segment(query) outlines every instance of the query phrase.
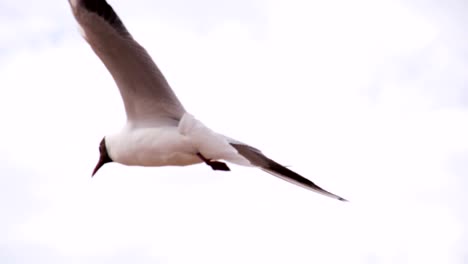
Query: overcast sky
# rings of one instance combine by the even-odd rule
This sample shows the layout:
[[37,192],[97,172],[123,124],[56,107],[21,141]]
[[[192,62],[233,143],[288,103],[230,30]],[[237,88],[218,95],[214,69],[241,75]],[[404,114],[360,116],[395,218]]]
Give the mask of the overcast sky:
[[342,203],[316,194],[273,177],[260,170],[232,165],[229,173],[213,171],[204,164],[187,167],[141,168],[110,164],[104,166],[94,178],[89,177],[99,156],[98,145],[102,137],[119,129],[125,123],[125,115],[118,91],[110,75],[79,34],[67,1],[0,0],[0,119],[2,126],[0,141],[0,263],[389,263],[468,263],[468,194],[468,60],[467,7],[464,1],[389,1],[222,0],[130,1],[114,0],[110,2],[133,35],[150,53],[187,109],[211,128],[252,145],[332,192],[349,199],[351,203]]

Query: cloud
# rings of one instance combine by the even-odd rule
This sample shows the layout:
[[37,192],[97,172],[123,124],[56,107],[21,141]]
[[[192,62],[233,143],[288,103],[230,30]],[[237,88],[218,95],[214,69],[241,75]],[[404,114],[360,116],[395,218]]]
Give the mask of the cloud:
[[30,183],[35,182],[34,173],[25,169],[21,169],[18,165],[4,157],[0,158],[0,168],[2,172],[2,176],[0,180],[0,205],[3,217],[0,220],[0,234],[2,234],[3,239],[7,239],[11,234],[15,232],[18,225],[31,217],[43,208],[44,204],[38,201],[34,191],[31,187]]
[[[44,2],[29,11],[15,2],[1,2],[16,11],[7,21],[29,21],[13,23],[18,34],[4,34],[8,48],[0,64],[0,98],[0,118],[5,126],[0,139],[2,163],[0,193],[5,214],[0,231],[8,240],[0,240],[2,256],[9,261],[29,262],[27,252],[50,262],[74,261],[123,263],[135,258],[138,262],[184,263],[255,262],[383,263],[387,262],[464,263],[466,236],[463,187],[468,134],[466,101],[465,48],[457,42],[455,21],[441,19],[451,8],[431,18],[431,9],[389,1],[378,4],[367,1],[314,3],[291,1],[217,3],[206,1],[198,5],[190,2],[146,3],[112,2],[131,32],[150,52],[187,108],[212,128],[254,145],[276,160],[282,162],[327,188],[351,200],[350,204],[343,205],[306,191],[255,170],[234,166],[231,173],[215,173],[203,165],[180,168],[136,168],[107,164],[93,180],[89,176],[98,156],[97,147],[102,136],[119,129],[125,119],[120,97],[108,72],[80,37],[65,0],[61,5]],[[51,41],[50,32],[62,32],[57,41]],[[39,37],[45,45],[35,45]],[[37,28],[28,26],[39,20]]]

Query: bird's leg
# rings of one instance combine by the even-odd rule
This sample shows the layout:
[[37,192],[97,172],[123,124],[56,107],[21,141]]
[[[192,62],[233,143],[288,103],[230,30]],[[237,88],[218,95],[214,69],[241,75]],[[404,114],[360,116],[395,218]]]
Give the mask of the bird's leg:
[[197,156],[204,162],[208,165],[214,170],[229,171],[230,171],[230,168],[228,167],[226,163],[217,161],[213,161],[204,157],[201,153],[197,153]]

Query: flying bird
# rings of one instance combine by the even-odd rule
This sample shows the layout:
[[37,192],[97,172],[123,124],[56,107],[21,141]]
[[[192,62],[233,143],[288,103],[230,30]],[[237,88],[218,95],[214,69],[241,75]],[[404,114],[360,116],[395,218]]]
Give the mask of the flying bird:
[[245,166],[257,167],[275,176],[305,188],[341,201],[347,200],[323,189],[311,181],[267,157],[258,149],[213,131],[186,111],[165,78],[148,53],[132,36],[112,7],[104,0],[69,0],[73,15],[78,23],[83,36],[111,74],[119,89],[125,107],[127,122],[119,132],[103,137],[99,145],[100,157],[92,176],[106,163],[115,162],[130,166],[183,166],[201,163],[205,163],[214,170],[229,171],[230,169],[224,161]]

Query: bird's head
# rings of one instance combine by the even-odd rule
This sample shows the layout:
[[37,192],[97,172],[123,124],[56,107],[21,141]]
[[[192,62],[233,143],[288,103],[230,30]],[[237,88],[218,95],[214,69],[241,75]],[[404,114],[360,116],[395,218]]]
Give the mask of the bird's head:
[[100,156],[99,160],[92,174],[92,178],[100,168],[105,164],[113,161],[110,157],[107,149],[105,137],[101,140],[99,147],[100,155]]

